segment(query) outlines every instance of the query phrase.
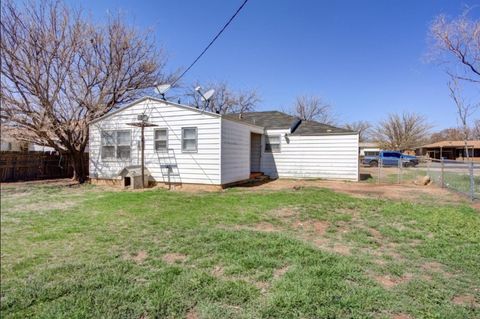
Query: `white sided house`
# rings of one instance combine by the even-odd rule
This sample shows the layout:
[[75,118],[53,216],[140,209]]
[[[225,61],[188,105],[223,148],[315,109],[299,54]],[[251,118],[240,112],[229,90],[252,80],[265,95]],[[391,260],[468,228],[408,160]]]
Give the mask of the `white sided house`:
[[223,186],[248,180],[253,173],[262,173],[272,178],[320,178],[358,181],[358,133],[311,121],[303,121],[281,112],[254,112],[239,114],[221,115],[151,97],[145,97],[106,115],[90,123],[89,131],[90,135],[89,145],[90,177],[93,182],[104,180],[121,181],[120,173],[125,168],[141,165],[141,129],[128,124],[136,121],[138,115],[148,115],[148,122],[156,126],[145,127],[145,165],[151,180],[157,183],[194,184],[203,184]]

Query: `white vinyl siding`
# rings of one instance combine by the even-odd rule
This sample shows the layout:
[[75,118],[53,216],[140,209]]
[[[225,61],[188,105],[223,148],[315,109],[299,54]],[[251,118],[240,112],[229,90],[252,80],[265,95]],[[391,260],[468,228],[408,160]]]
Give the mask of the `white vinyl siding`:
[[281,153],[271,153],[265,152],[262,157],[262,169],[264,173],[274,178],[318,178],[348,180],[358,181],[358,135],[329,135],[307,136],[288,135],[284,136],[287,130],[267,131],[268,135],[280,134],[281,138]]
[[221,160],[222,184],[226,184],[247,179],[250,177],[250,137],[251,131],[249,127],[240,123],[223,119],[222,120],[222,156]]
[[156,128],[158,129],[154,129],[154,147],[156,152],[167,152],[168,150],[168,129],[164,128]]
[[[90,125],[89,155],[90,159],[90,176],[94,178],[103,178],[107,179],[116,178],[120,170],[129,165],[140,165],[140,128],[132,128],[127,125],[136,119],[137,115],[145,113],[149,115],[149,122],[158,126],[145,128],[145,164],[155,181],[164,182],[168,181],[168,170],[167,165],[172,165],[171,182],[178,183],[210,184],[215,185],[221,184],[220,175],[220,141],[221,117],[191,108],[153,100],[141,100],[141,101],[114,114]],[[101,160],[101,130],[119,130],[131,129],[132,143],[130,159]],[[186,127],[197,127],[197,152],[193,153],[182,152],[182,130]],[[156,152],[155,147],[154,130],[164,128],[168,129],[168,152]]]

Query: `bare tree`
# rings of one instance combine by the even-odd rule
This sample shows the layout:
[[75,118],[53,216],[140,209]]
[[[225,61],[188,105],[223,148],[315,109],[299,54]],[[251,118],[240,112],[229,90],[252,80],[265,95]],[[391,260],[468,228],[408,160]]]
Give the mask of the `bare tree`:
[[372,126],[370,122],[364,121],[355,121],[357,122],[348,123],[344,125],[345,128],[353,131],[357,131],[359,134],[359,138],[360,142],[364,142],[369,140],[370,138]]
[[195,87],[199,86],[198,82],[191,88],[189,90],[186,95],[189,103],[198,108],[212,112],[221,114],[232,113],[241,113],[254,111],[258,104],[261,100],[258,94],[255,90],[243,91],[235,91],[229,87],[226,82],[209,83],[206,88],[215,90],[215,93],[207,105],[199,93],[195,91]]
[[405,112],[401,114],[391,114],[377,125],[373,133],[373,138],[382,148],[402,151],[413,148],[422,144],[426,141],[431,125],[426,120],[424,116],[414,113],[409,113]]
[[336,118],[332,111],[332,106],[329,104],[323,101],[320,97],[312,95],[310,96],[305,95],[297,97],[293,110],[292,114],[298,117],[303,120],[314,120],[322,123],[331,125],[336,123]]
[[447,72],[453,77],[471,82],[480,83],[480,21],[471,19],[468,15],[468,10],[457,18],[449,20],[445,15],[438,16],[433,22],[430,27],[430,35],[434,41],[433,49],[435,58],[441,62],[447,64]]
[[442,130],[438,132],[433,133],[430,138],[430,143],[434,143],[442,141],[451,140],[463,140],[464,134],[463,136],[462,129],[458,128],[448,128]]
[[108,18],[101,26],[85,18],[82,12],[71,9],[59,1],[49,1],[31,2],[20,8],[8,0],[3,2],[1,10],[1,93],[2,104],[1,117],[4,121],[4,125],[15,129],[16,138],[52,147],[72,158],[75,179],[81,182],[85,181],[87,172],[83,169],[82,160],[84,151],[88,143],[88,122],[107,113],[121,104],[131,101],[139,96],[144,89],[165,78],[162,74],[166,59],[162,51],[158,50],[149,34],[140,32],[124,24],[120,17]]
[[480,120],[475,120],[472,129],[472,134],[471,132],[472,139],[476,140],[480,140]]
[[468,146],[469,135],[470,131],[469,126],[469,122],[470,118],[476,110],[478,108],[478,104],[473,104],[466,101],[462,95],[461,88],[458,81],[456,77],[452,76],[450,82],[449,80],[448,86],[450,91],[450,95],[456,106],[457,110],[457,114],[461,130],[462,130],[462,139],[464,142],[465,151],[467,160],[469,159]]

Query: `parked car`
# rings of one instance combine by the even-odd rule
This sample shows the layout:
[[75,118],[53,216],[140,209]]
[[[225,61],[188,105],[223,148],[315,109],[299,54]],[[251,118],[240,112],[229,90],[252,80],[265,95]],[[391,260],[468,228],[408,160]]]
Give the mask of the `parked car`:
[[362,161],[362,164],[374,167],[377,167],[381,161],[383,166],[398,166],[400,160],[403,167],[410,167],[418,165],[419,161],[416,156],[407,155],[397,151],[381,151],[378,156],[365,156]]

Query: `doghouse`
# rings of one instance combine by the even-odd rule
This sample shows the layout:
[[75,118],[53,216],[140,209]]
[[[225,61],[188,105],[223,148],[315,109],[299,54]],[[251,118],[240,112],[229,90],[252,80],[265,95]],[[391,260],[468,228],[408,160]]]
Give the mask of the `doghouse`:
[[[142,179],[142,175],[141,166],[127,166],[120,171],[118,175],[122,178],[122,184],[124,188],[139,189],[143,188]],[[147,168],[144,169],[145,181],[145,185],[148,185],[149,178],[150,174]]]

